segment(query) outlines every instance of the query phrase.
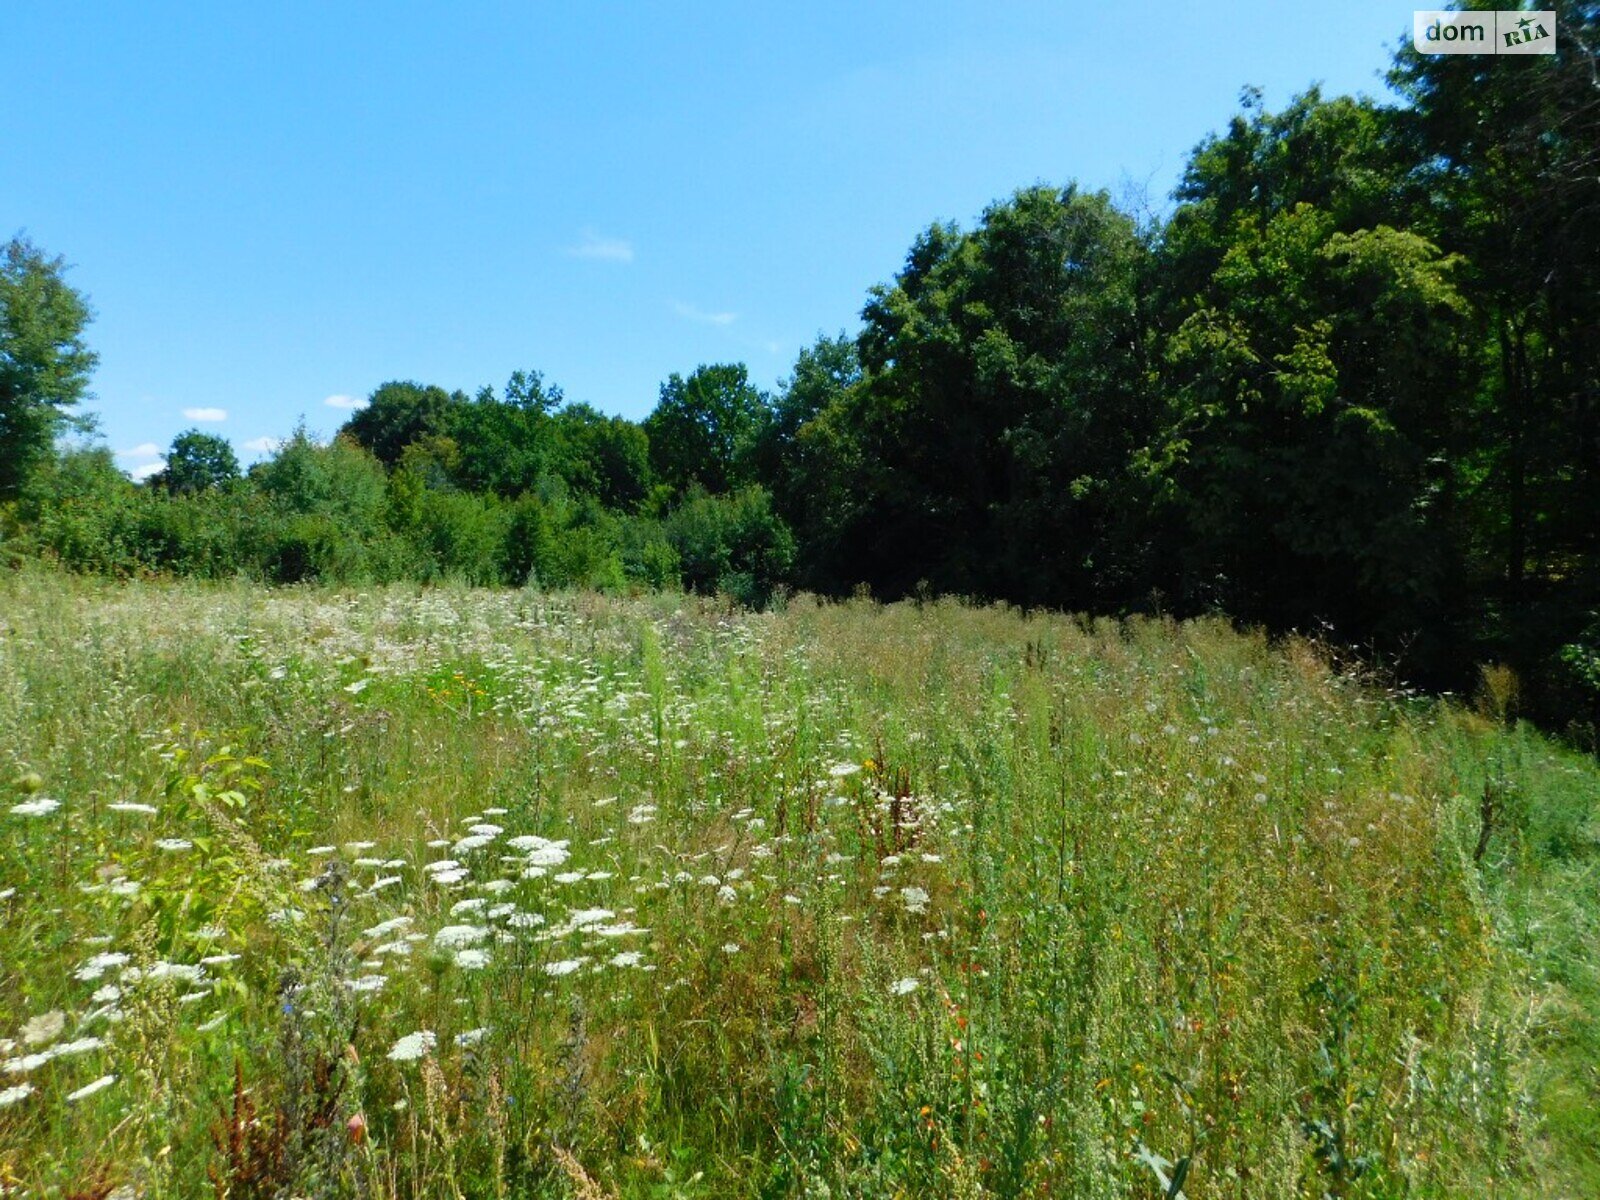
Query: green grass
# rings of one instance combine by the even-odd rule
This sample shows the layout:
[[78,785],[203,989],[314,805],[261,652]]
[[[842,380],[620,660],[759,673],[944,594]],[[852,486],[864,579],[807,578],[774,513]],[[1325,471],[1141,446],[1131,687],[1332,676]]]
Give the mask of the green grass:
[[[481,1196],[1576,1197],[1600,1194],[1600,865],[1596,765],[1534,735],[1334,672],[1312,645],[1237,634],[1221,622],[1088,622],[963,605],[792,604],[758,615],[695,599],[402,589],[353,592],[102,583],[25,572],[0,585],[0,965],[0,1156],[0,1196]],[[1492,837],[1475,863],[1485,787],[1497,800]]]

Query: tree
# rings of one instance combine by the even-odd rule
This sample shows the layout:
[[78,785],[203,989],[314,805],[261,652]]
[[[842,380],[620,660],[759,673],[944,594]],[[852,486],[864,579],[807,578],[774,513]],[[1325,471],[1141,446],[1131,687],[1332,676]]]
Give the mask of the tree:
[[[1146,336],[1140,294],[1145,245],[1136,224],[1104,196],[1067,188],[1032,187],[990,207],[973,232],[935,224],[916,241],[894,283],[872,289],[858,346],[863,378],[835,389],[828,408],[799,429],[796,439],[828,477],[810,511],[824,513],[824,529],[807,520],[808,539],[819,532],[833,553],[821,576],[843,586],[863,580],[884,594],[906,594],[924,580],[938,590],[1012,598],[1026,603],[1090,604],[1133,590],[1126,554],[1117,549],[1120,492],[1134,448],[1143,446],[1152,409],[1145,381]],[[841,457],[853,466],[853,478],[839,478],[827,464]]]
[[57,434],[68,428],[89,429],[90,422],[69,412],[84,397],[97,356],[86,347],[81,333],[93,316],[84,297],[64,282],[65,261],[49,257],[22,237],[13,238],[0,254],[0,500],[14,498],[31,473],[51,455]]
[[176,436],[169,449],[164,470],[152,478],[151,485],[164,487],[173,494],[194,494],[225,484],[239,477],[239,465],[231,444],[224,438],[192,429]]
[[340,432],[372,452],[386,467],[392,468],[399,462],[406,447],[427,435],[438,431],[450,409],[466,403],[465,395],[448,393],[442,388],[409,381],[391,381],[381,385],[370,395],[367,405],[351,416]]
[[754,453],[770,415],[765,395],[750,383],[745,364],[700,365],[687,379],[674,372],[660,388],[658,405],[645,422],[652,464],[658,477],[680,493],[696,480],[711,493],[727,492],[754,480]]

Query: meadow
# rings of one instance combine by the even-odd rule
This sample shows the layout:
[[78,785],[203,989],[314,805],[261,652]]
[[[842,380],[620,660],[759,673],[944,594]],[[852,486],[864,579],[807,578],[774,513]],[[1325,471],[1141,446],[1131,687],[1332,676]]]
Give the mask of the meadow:
[[1170,1197],[1592,1196],[1600,1193],[1600,769],[1515,722],[1515,680],[1490,670],[1482,695],[1457,703],[1399,691],[1307,641],[1240,633],[1223,621],[1095,621],[956,603],[789,602],[762,614],[699,598],[392,586],[367,590],[87,580],[29,568],[0,578],[0,1189],[10,1197]]

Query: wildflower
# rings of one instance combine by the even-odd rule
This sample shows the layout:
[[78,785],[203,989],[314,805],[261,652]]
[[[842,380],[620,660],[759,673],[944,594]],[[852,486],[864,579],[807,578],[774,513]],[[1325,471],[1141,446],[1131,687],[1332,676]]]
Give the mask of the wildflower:
[[620,968],[630,968],[638,966],[642,959],[642,954],[637,951],[626,951],[614,955],[609,961],[612,966]]
[[891,986],[890,991],[894,996],[904,996],[916,991],[920,987],[920,983],[916,978],[904,977],[894,982]]
[[579,871],[565,872],[555,875],[553,878],[557,884],[568,885],[581,881],[584,877],[584,873]]
[[99,1037],[86,1037],[64,1043],[52,1048],[53,1057],[67,1057],[103,1048],[105,1042]]
[[724,944],[721,948],[724,953],[730,955],[737,954],[742,949],[739,944],[730,942]]
[[434,935],[434,945],[442,949],[454,949],[473,945],[486,939],[490,931],[484,927],[468,925],[455,925],[441,928]]
[[122,966],[130,960],[127,953],[111,952],[94,955],[76,970],[73,975],[79,980],[87,982],[99,979],[111,968]]
[[42,1052],[15,1057],[6,1060],[0,1064],[0,1069],[9,1074],[26,1074],[37,1068],[46,1064],[56,1057],[57,1053],[53,1048]]
[[52,798],[43,796],[14,805],[9,811],[14,815],[23,816],[42,816],[50,814],[61,806],[61,801]]
[[107,810],[113,812],[147,815],[154,815],[158,812],[157,808],[149,804],[134,802],[116,802],[107,805]]
[[559,977],[567,975],[578,969],[582,964],[582,959],[573,959],[569,960],[562,960],[546,963],[544,969],[546,974]]
[[76,1102],[91,1096],[115,1083],[118,1077],[114,1074],[107,1074],[69,1094],[66,1098],[69,1102]]
[[472,970],[483,969],[488,965],[490,960],[487,952],[480,949],[469,948],[458,950],[453,958],[457,966],[465,970]]
[[345,981],[345,985],[349,990],[358,994],[374,993],[382,989],[386,982],[387,977],[380,974],[376,974]]
[[193,841],[183,838],[160,838],[153,843],[158,849],[168,852],[176,852],[187,851],[193,847]]
[[24,1099],[35,1090],[31,1083],[25,1082],[8,1088],[0,1089],[0,1108],[8,1107],[17,1103]]
[[370,938],[379,938],[397,930],[403,929],[412,924],[413,919],[408,916],[398,916],[380,923],[363,931],[364,936]]
[[408,1062],[417,1060],[432,1050],[436,1043],[436,1035],[430,1030],[421,1030],[403,1036],[398,1039],[387,1055],[390,1060],[400,1062]]
[[634,807],[628,815],[628,821],[635,825],[642,825],[652,821],[657,810],[657,806],[646,804],[641,804]]
[[42,1045],[55,1040],[65,1028],[65,1014],[57,1010],[34,1017],[22,1027],[21,1036],[24,1043],[28,1045]]
[[917,914],[926,913],[930,897],[928,893],[920,887],[911,886],[900,888],[900,894],[905,908],[908,913]]
[[461,1047],[470,1047],[479,1044],[488,1032],[487,1026],[462,1032],[456,1035],[455,1040],[456,1044]]
[[844,778],[858,773],[862,768],[860,764],[852,762],[842,762],[829,767],[828,774],[833,778]]
[[735,902],[737,898],[737,894],[731,886],[724,884],[718,890],[717,895],[718,901],[724,904],[731,904]]

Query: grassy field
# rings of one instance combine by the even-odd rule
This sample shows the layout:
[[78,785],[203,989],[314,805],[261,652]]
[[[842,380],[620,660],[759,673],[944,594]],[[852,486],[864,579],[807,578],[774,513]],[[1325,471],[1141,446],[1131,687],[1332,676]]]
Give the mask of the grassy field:
[[1600,1194],[1600,844],[1596,766],[1494,716],[1386,692],[1331,668],[1313,646],[1239,635],[1222,623],[1094,623],[958,605],[791,604],[756,615],[689,599],[403,589],[351,592],[97,583],[27,572],[0,582],[0,1196],[1146,1197],[1589,1196]]

